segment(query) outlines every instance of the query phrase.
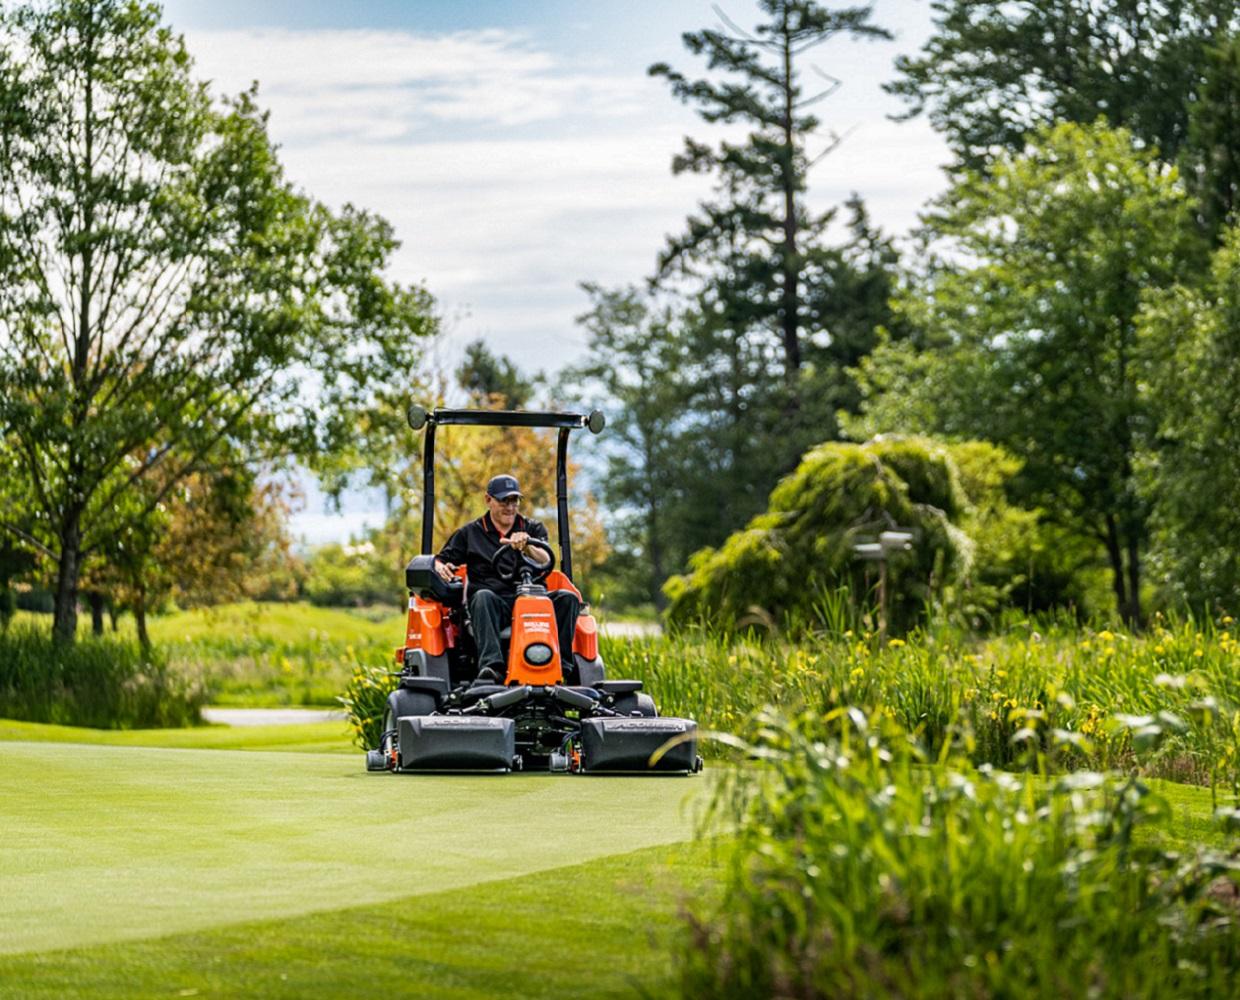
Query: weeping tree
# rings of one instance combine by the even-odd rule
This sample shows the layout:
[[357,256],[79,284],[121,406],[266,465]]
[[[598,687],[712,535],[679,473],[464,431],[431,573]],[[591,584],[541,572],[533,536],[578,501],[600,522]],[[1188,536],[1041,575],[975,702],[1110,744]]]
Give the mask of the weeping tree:
[[338,469],[340,456],[365,450],[354,429],[406,378],[417,356],[419,336],[434,328],[428,295],[386,283],[381,274],[397,244],[386,221],[350,207],[334,213],[295,189],[285,178],[253,91],[219,104],[192,76],[192,63],[181,39],[160,23],[159,8],[131,0],[61,0],[9,7],[0,12],[0,449],[21,486],[1,491],[0,529],[54,565],[55,637],[73,641],[82,562],[129,532],[146,533],[171,490],[241,453],[251,462],[299,457]]
[[895,528],[912,530],[912,548],[892,554],[888,567],[890,588],[887,600],[891,624],[898,629],[909,628],[950,582],[968,569],[972,543],[956,525],[966,506],[948,450],[925,440],[889,438],[863,444],[826,443],[807,453],[796,470],[771,493],[769,508],[735,533],[719,549],[703,549],[692,558],[690,573],[668,580],[669,623],[682,626],[700,623],[727,631],[769,624],[803,627],[817,622],[824,593],[845,586],[855,595],[863,595],[875,581],[853,548]]

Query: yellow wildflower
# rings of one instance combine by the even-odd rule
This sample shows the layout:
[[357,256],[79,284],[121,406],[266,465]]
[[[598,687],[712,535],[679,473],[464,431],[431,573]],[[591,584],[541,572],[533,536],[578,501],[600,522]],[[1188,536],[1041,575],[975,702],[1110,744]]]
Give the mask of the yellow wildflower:
[[903,646],[906,644],[904,640],[897,638],[893,638],[888,641],[888,646],[891,648],[898,648]]

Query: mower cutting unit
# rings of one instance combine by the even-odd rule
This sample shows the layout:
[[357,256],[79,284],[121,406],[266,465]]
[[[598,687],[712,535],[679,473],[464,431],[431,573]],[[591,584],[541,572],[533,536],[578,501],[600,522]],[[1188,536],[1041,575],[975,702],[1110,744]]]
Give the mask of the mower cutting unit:
[[[570,431],[585,427],[597,434],[604,426],[603,414],[445,409],[429,412],[415,404],[409,408],[409,424],[415,431],[427,427],[424,454],[424,504],[421,551],[405,568],[409,599],[405,644],[396,650],[398,684],[388,697],[380,746],[367,751],[367,770],[400,772],[544,770],[579,773],[622,772],[689,774],[701,770],[694,720],[662,717],[638,680],[606,680],[595,620],[584,604],[577,619],[571,651],[560,649],[550,590],[570,590],[581,597],[573,583],[567,495],[567,447]],[[434,448],[436,427],[451,424],[558,428],[557,469],[557,515],[561,569],[555,570],[555,553],[546,543],[530,540],[551,558],[545,566],[507,546],[500,546],[492,563],[498,575],[517,584],[511,627],[501,634],[507,659],[505,684],[471,685],[478,673],[477,653],[471,632],[466,597],[468,582],[464,566],[450,583],[436,574],[432,547],[434,507]]]

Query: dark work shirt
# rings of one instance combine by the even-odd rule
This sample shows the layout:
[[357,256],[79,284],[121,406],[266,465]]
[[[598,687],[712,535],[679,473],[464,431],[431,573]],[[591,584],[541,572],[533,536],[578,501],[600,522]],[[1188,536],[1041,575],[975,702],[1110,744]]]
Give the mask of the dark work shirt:
[[500,545],[500,540],[515,532],[524,531],[532,538],[547,542],[548,538],[547,530],[541,522],[524,518],[518,514],[508,535],[501,534],[488,513],[456,530],[438,554],[438,558],[446,562],[467,566],[469,591],[484,588],[503,594],[515,594],[516,582],[503,581],[493,571],[490,560]]

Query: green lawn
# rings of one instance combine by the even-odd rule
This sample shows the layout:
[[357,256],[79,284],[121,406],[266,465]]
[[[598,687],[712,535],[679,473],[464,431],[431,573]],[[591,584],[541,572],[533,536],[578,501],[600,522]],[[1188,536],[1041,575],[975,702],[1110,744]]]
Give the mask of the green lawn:
[[360,755],[247,752],[12,740],[0,744],[0,799],[4,804],[5,835],[0,850],[0,953],[89,945],[373,903],[526,874],[685,839],[692,833],[684,801],[707,787],[702,779],[577,778],[570,776],[399,776],[366,774]]
[[[372,997],[533,998],[659,995],[668,991],[680,901],[714,879],[711,850],[698,843],[639,851],[455,890],[398,898],[376,906],[331,908],[298,918],[238,923],[210,930],[86,948],[0,956],[0,998],[45,998],[248,997]],[[403,868],[416,870],[424,850],[411,853]]]
[[[5,835],[0,842],[0,997],[325,996],[559,997],[658,994],[669,989],[683,901],[712,891],[717,870],[709,847],[692,841],[694,814],[710,791],[709,778],[596,778],[536,775],[482,776],[367,776],[340,723],[257,728],[105,732],[0,721],[0,789]],[[1159,782],[1174,811],[1166,834],[1176,845],[1228,842],[1211,818],[1209,791]]]

